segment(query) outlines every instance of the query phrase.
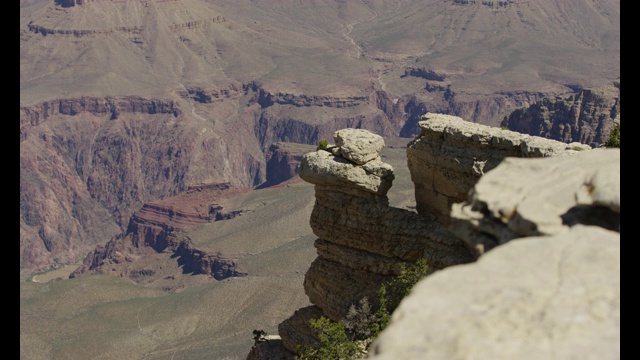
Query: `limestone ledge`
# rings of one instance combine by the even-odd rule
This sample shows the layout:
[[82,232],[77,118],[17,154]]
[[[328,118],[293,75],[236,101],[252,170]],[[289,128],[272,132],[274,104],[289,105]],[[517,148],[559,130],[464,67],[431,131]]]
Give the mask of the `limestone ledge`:
[[528,236],[554,235],[564,233],[577,224],[594,225],[619,232],[620,224],[620,149],[596,149],[573,156],[543,159],[524,159],[512,158],[506,159],[497,167],[482,178],[471,192],[467,201],[453,205],[451,213],[453,231],[473,249],[477,256],[497,246],[517,238]]
[[419,123],[421,134],[408,144],[407,151],[408,164],[415,187],[416,207],[418,213],[433,213],[443,222],[448,222],[449,212],[454,203],[465,201],[468,193],[481,176],[493,169],[506,157],[543,157],[572,155],[578,152],[592,149],[587,145],[575,143],[568,144],[553,140],[523,134],[499,128],[482,125],[466,121],[456,116],[426,113]]

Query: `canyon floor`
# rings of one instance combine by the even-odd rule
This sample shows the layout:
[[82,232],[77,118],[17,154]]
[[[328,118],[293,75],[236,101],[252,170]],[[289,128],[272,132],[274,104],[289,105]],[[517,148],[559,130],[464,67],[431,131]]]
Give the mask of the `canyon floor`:
[[[156,262],[155,266],[173,277],[172,281],[181,283],[176,292],[168,293],[154,285],[137,284],[126,278],[103,275],[84,276],[73,279],[56,278],[48,280],[47,274],[38,275],[40,282],[25,279],[20,281],[20,354],[22,359],[124,359],[191,359],[202,358],[225,359],[244,359],[253,343],[253,329],[261,329],[270,334],[277,334],[277,324],[292,315],[293,311],[310,304],[302,286],[306,271],[316,255],[313,243],[316,238],[309,226],[309,219],[315,198],[313,185],[296,178],[286,184],[237,195],[238,209],[247,210],[240,216],[191,228],[187,231],[197,249],[218,251],[237,260],[240,268],[249,275],[216,281],[211,276],[182,274],[176,260],[166,253],[144,260]],[[390,203],[395,207],[413,208],[413,189],[406,163],[405,148],[391,145],[383,150],[382,159],[394,167],[396,178],[389,194]]]

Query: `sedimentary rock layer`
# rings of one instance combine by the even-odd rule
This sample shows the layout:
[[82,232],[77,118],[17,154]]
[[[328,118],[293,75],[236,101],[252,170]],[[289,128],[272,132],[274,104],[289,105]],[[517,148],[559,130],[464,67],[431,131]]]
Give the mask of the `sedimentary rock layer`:
[[614,126],[616,117],[620,115],[620,81],[593,89],[584,89],[575,94],[564,97],[545,97],[536,103],[527,108],[517,109],[502,121],[501,125],[505,126],[514,131],[561,141],[568,143],[577,141],[595,147],[606,142],[610,132]]
[[415,193],[418,213],[434,212],[442,222],[447,222],[452,204],[464,201],[469,191],[482,175],[494,168],[506,157],[545,157],[572,154],[577,151],[591,149],[588,145],[577,143],[567,144],[559,141],[551,140],[469,122],[454,116],[427,113],[419,124],[422,129],[422,134],[409,143],[407,150],[408,164],[415,187]]

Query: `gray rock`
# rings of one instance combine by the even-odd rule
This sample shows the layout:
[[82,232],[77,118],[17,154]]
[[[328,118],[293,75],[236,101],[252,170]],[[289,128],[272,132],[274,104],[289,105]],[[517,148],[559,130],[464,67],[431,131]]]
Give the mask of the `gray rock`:
[[568,144],[558,141],[523,134],[499,128],[469,122],[455,116],[440,114],[427,113],[418,124],[422,130],[421,135],[409,143],[407,150],[408,165],[411,172],[412,179],[416,186],[417,211],[422,214],[433,213],[443,222],[447,222],[452,205],[466,200],[467,195],[481,176],[493,169],[506,157],[543,157],[572,155],[591,148],[587,145],[575,143]]
[[348,128],[339,130],[334,133],[334,138],[335,144],[339,149],[341,155],[345,158],[359,165],[362,165],[378,157],[385,144],[382,137],[367,130],[363,129],[358,129]]
[[535,159],[507,158],[497,167],[483,176],[470,193],[467,201],[453,205],[451,211],[451,230],[475,250],[478,255],[496,246],[518,237],[559,234],[568,231],[570,227],[579,224],[595,225],[619,232],[620,220],[620,149],[594,149],[569,156]]
[[453,266],[434,273],[418,283],[394,313],[390,324],[375,341],[369,353],[369,358],[376,360],[425,359],[435,360],[470,359],[513,360],[566,359],[587,360],[620,359],[620,234],[600,227],[577,225],[560,235],[522,238],[499,247],[484,255],[475,263]]
[[334,155],[328,151],[320,150],[319,151],[308,153],[303,156],[298,172],[299,176],[306,181],[318,185],[337,185],[356,188],[380,195],[385,195],[391,186],[394,178],[393,170],[392,166],[377,159],[369,162],[364,165],[358,165],[342,157]]

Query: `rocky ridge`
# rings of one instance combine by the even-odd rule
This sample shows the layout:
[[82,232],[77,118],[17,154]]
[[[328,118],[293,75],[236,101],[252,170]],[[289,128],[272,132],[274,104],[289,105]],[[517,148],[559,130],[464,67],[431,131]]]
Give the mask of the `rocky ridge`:
[[448,222],[449,214],[452,205],[466,200],[467,194],[480,177],[494,168],[506,157],[543,157],[569,155],[591,148],[587,145],[579,143],[567,143],[474,123],[449,115],[428,113],[423,115],[419,123],[422,133],[407,145],[408,164],[415,187],[415,193],[418,213],[435,214],[442,222]]
[[[556,141],[466,122],[460,118],[438,114],[426,114],[421,121],[422,134],[412,141],[407,150],[412,180],[415,184],[418,213],[390,207],[384,198],[393,179],[391,171],[373,157],[373,170],[367,171],[363,169],[367,162],[361,165],[344,157],[337,140],[335,145],[304,155],[300,168],[300,178],[315,184],[316,200],[310,221],[314,233],[319,237],[315,243],[318,255],[305,276],[304,289],[313,305],[299,310],[279,325],[279,333],[283,346],[292,354],[298,345],[313,345],[318,343],[309,325],[309,319],[325,316],[337,321],[343,319],[349,306],[365,296],[372,296],[383,281],[398,272],[399,263],[425,258],[435,273],[464,264],[469,267],[479,256],[477,244],[473,242],[469,224],[456,230],[442,204],[434,203],[427,197],[420,197],[420,191],[438,194],[444,189],[459,189],[457,193],[451,192],[451,203],[462,202],[480,179],[504,161],[516,158],[552,158],[569,162],[580,154],[591,153],[590,146],[577,143],[567,144]],[[367,146],[350,146],[362,149],[362,155],[380,153],[376,145],[376,135],[371,134],[367,137],[347,136],[347,141],[364,142]],[[478,223],[476,219],[486,215],[480,209],[478,214],[474,213],[470,224]],[[430,172],[424,170],[425,163],[429,165]],[[428,178],[427,173],[441,173]],[[476,226],[478,232],[482,233],[484,228]],[[467,229],[465,237],[461,237],[463,229]],[[344,129],[347,134],[355,129]]]
[[160,282],[168,292],[176,290],[165,284],[167,279],[174,280],[175,274],[166,274],[153,266],[147,268],[146,263],[157,254],[165,253],[171,258],[176,257],[178,265],[182,266],[182,273],[197,275],[207,275],[219,281],[231,276],[242,276],[247,274],[240,270],[236,261],[218,252],[210,254],[193,247],[189,238],[180,231],[204,223],[230,219],[240,214],[241,210],[226,212],[220,202],[236,194],[249,191],[249,189],[237,188],[226,184],[206,184],[190,187],[185,193],[145,204],[142,209],[133,215],[125,232],[114,237],[104,246],[99,246],[85,257],[83,264],[69,276],[73,278],[89,273],[104,273],[129,278],[135,281]]
[[[305,87],[268,77],[275,66],[293,70],[269,49],[291,46],[265,34],[282,30],[259,19],[267,3],[254,2],[249,10],[260,9],[249,22],[234,17],[230,3],[167,0],[139,1],[59,0],[21,3],[21,104],[20,113],[21,169],[21,275],[73,263],[89,249],[125,229],[132,214],[149,201],[176,194],[199,182],[231,182],[244,187],[259,186],[266,182],[269,147],[276,142],[315,144],[321,139],[330,138],[335,130],[348,127],[364,128],[387,138],[420,134],[419,117],[427,111],[452,114],[475,122],[498,125],[497,118],[517,107],[526,107],[545,97],[552,98],[580,88],[580,79],[541,86],[508,86],[497,91],[461,86],[461,69],[438,65],[424,56],[409,56],[410,62],[395,60],[370,49],[362,25],[377,23],[366,21],[370,9],[391,10],[385,4],[362,4],[338,10],[339,17],[325,23],[332,29],[351,26],[346,19],[360,19],[349,35],[336,32],[337,42],[329,45],[323,35],[322,46],[339,46],[347,39],[365,57],[360,70],[353,68],[337,76],[348,78],[362,70],[365,81],[349,81],[350,86],[319,90],[318,83]],[[594,47],[616,59],[616,3],[585,11],[604,21],[585,37]],[[478,32],[472,20],[486,17],[488,8],[505,2],[453,2],[434,2],[434,9],[446,6],[456,14],[456,24],[468,23],[470,33]],[[571,138],[583,142],[600,133],[605,136],[612,123],[606,119],[601,128],[571,125]],[[508,14],[493,15],[537,18],[525,2],[513,2]],[[430,31],[415,38],[462,39],[461,33],[444,35]],[[603,33],[612,33],[610,49],[603,39]],[[247,55],[241,66],[235,57],[239,51]],[[288,7],[299,10],[306,5],[293,2]],[[309,44],[291,47],[291,55]],[[567,140],[569,126],[564,126],[562,141]],[[562,11],[562,19],[573,12]],[[335,71],[321,72],[334,77]],[[396,4],[397,10],[410,9]],[[509,49],[510,54],[525,50]],[[266,43],[267,51],[257,49]],[[441,27],[423,26],[421,30]],[[442,49],[452,44],[441,43]],[[332,77],[326,83],[336,83]]]
[[519,132],[562,141],[567,143],[576,142],[587,144],[593,147],[599,146],[605,143],[620,114],[620,81],[591,89],[582,89],[575,94],[566,96],[546,97],[528,107],[515,110],[503,119],[500,125]]

